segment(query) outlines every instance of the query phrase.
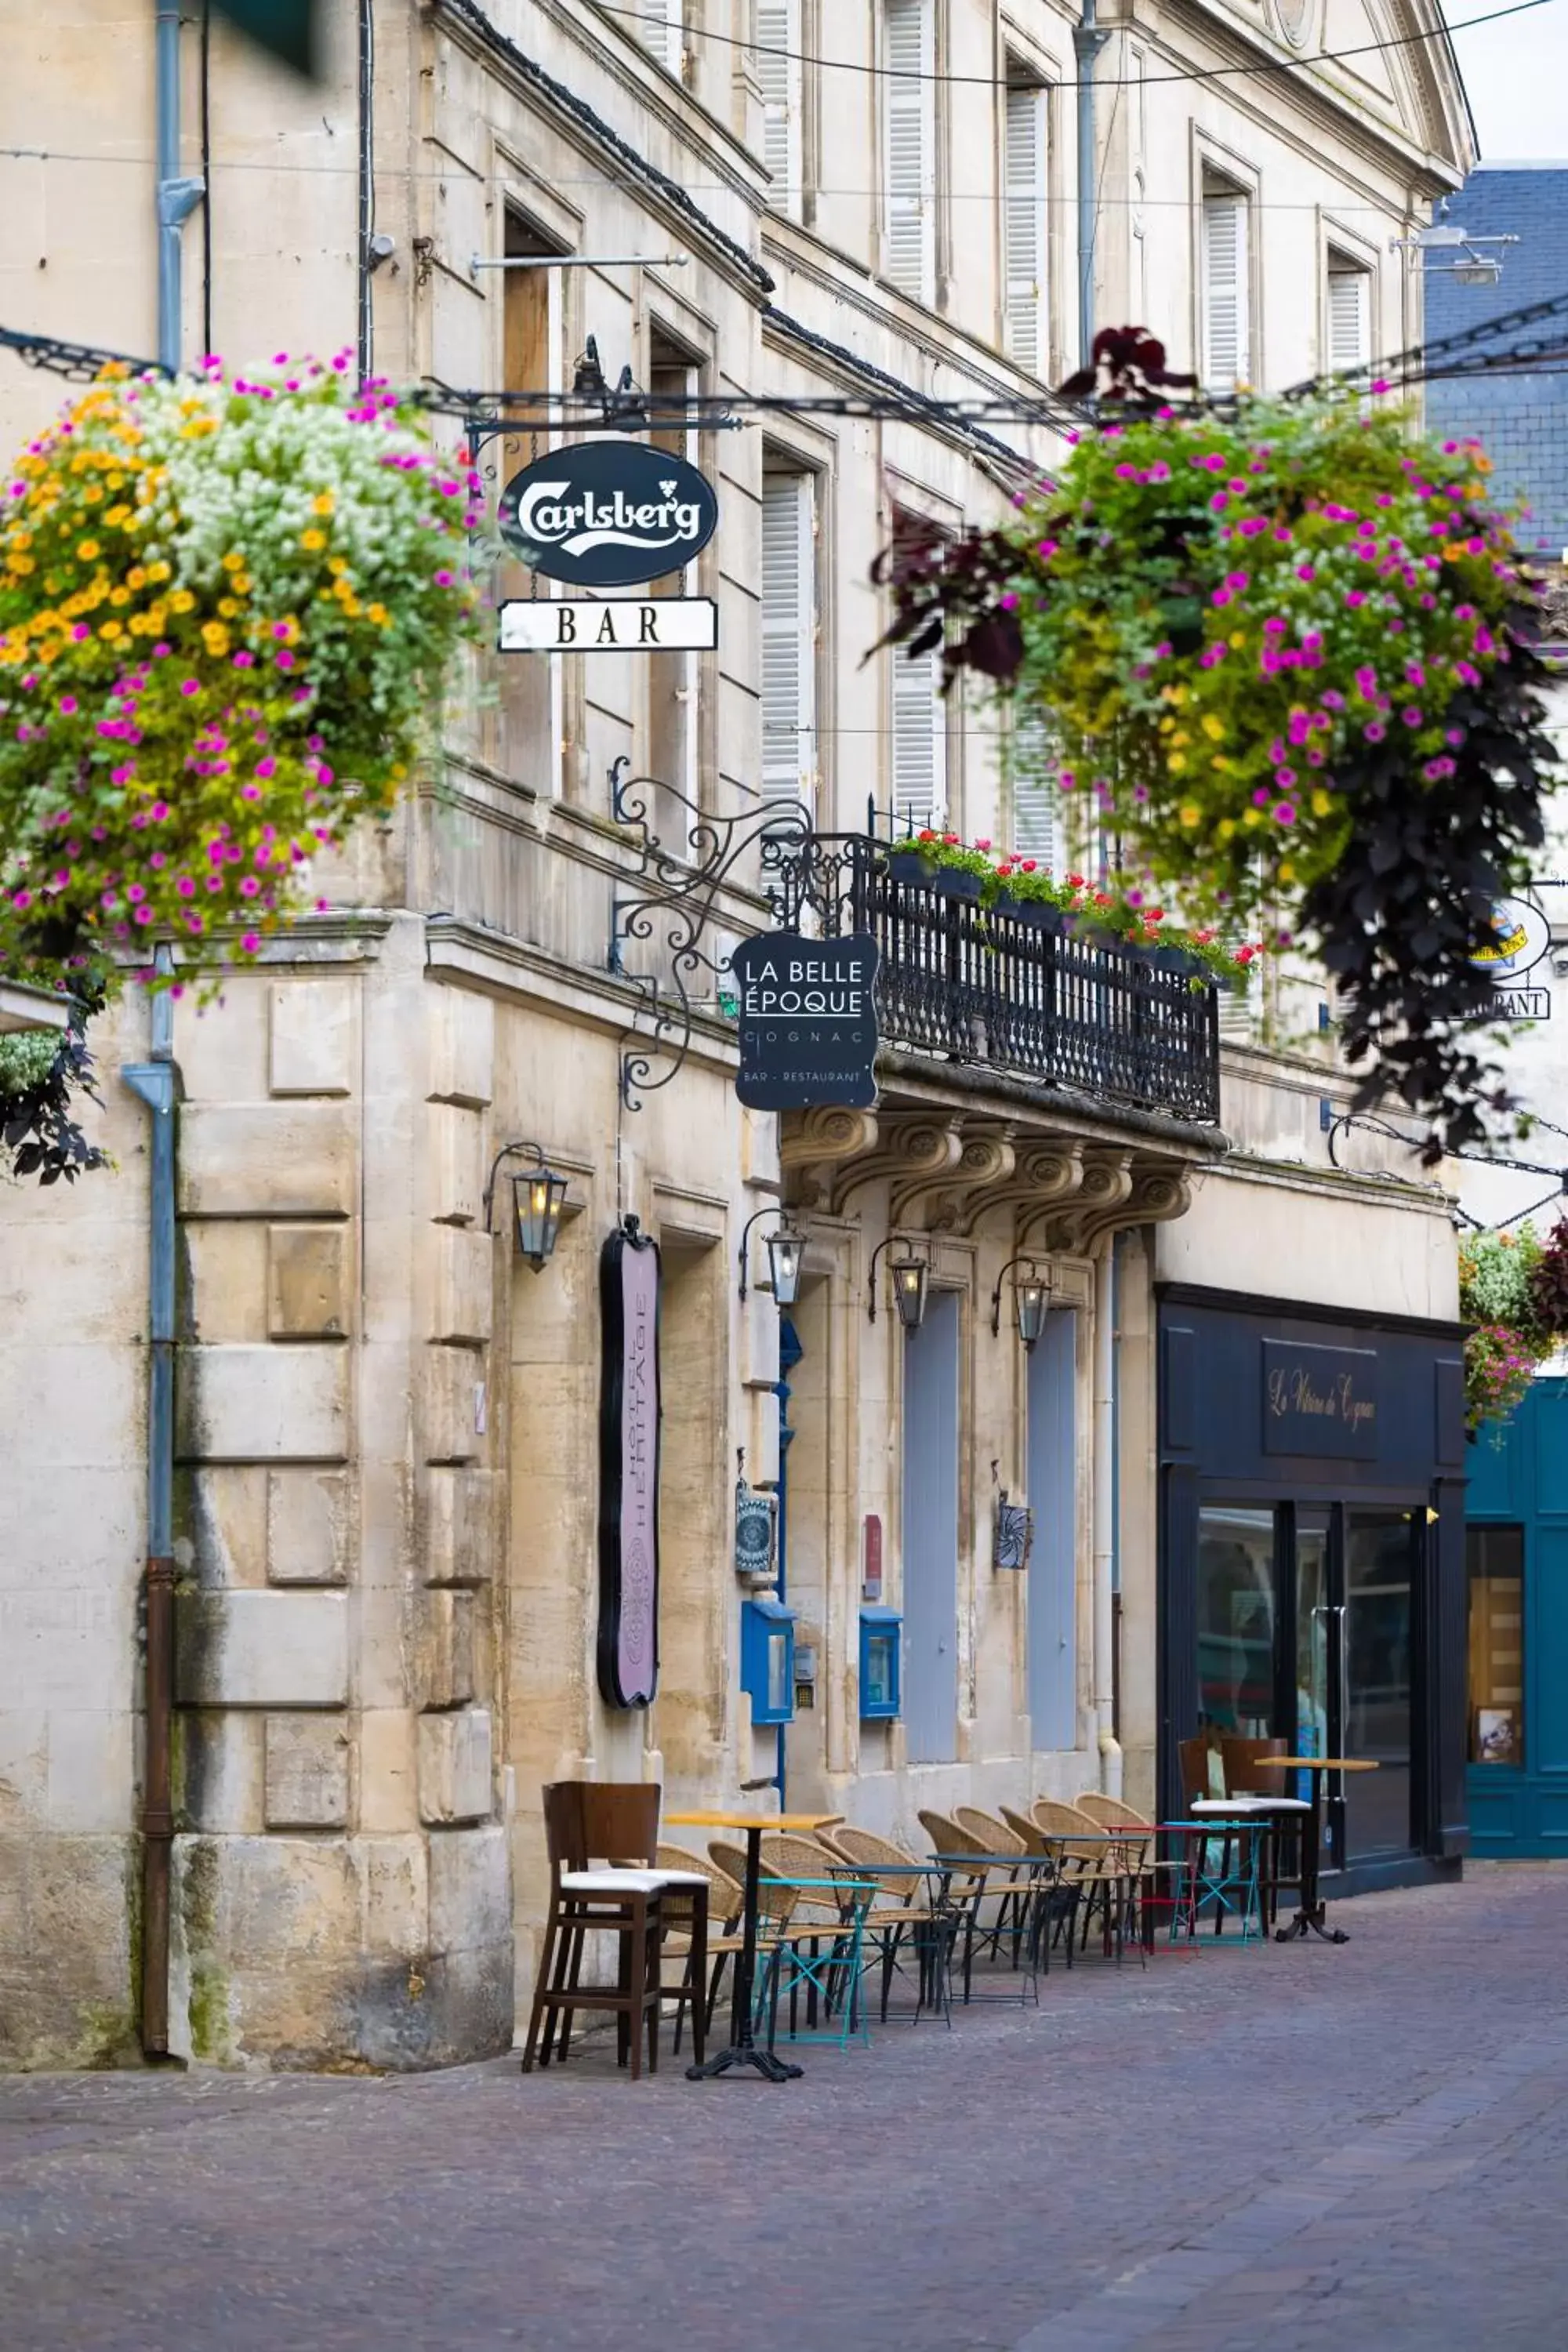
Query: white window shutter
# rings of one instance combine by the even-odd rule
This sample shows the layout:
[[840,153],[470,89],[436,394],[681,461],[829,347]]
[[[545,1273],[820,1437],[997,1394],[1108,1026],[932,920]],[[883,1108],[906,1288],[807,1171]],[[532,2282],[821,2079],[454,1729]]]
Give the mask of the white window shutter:
[[935,145],[934,20],[932,0],[885,0],[886,73],[884,84],[886,220],[886,273],[892,285],[915,299],[930,302],[934,291],[935,227]]
[[671,74],[680,77],[684,60],[684,0],[641,0],[638,32],[644,46]]
[[1240,1044],[1256,1044],[1260,1030],[1262,1008],[1261,965],[1256,961],[1248,966],[1245,984],[1221,983],[1218,993],[1218,1027],[1221,1037]]
[[1004,231],[1005,291],[1005,348],[1009,359],[1037,375],[1045,365],[1047,221],[1045,201],[1046,172],[1046,92],[1037,86],[1009,85],[1005,92]]
[[816,557],[814,483],[809,474],[765,474],[762,514],[762,669],[763,797],[765,802],[801,802],[813,808],[816,787]]
[[1059,855],[1058,761],[1049,726],[1042,713],[1026,710],[1016,721],[1011,749],[1013,814],[1011,847],[1016,856],[1032,858],[1040,866],[1056,871]]
[[1329,367],[1331,372],[1359,369],[1370,359],[1370,280],[1367,271],[1333,266],[1328,275]]
[[763,159],[772,182],[768,199],[773,209],[799,218],[803,173],[803,82],[800,0],[756,0],[757,70],[763,99]]
[[934,652],[911,658],[897,646],[892,650],[891,748],[890,778],[895,827],[911,818],[915,826],[942,820],[946,812],[946,711],[940,692],[940,655]]
[[1248,208],[1246,197],[1235,192],[1205,194],[1202,206],[1205,333],[1205,383],[1207,389],[1223,391],[1249,380],[1248,255]]

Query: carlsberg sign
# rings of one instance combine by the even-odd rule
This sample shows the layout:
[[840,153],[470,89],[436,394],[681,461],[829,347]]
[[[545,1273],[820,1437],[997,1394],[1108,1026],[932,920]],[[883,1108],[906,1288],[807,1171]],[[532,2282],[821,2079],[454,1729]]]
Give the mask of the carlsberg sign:
[[592,589],[639,584],[686,567],[712,536],[718,519],[717,499],[708,480],[686,461],[638,443],[615,439],[566,447],[537,462],[510,480],[500,500],[500,534],[531,569],[551,578]]

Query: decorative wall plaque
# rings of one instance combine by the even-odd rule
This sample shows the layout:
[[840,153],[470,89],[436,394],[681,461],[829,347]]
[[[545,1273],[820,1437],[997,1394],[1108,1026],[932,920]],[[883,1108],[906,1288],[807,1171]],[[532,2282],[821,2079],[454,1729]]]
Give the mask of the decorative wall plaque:
[[997,1502],[994,1545],[994,1565],[996,1569],[1021,1571],[1027,1568],[1033,1542],[1034,1520],[1032,1510],[1026,1506],[1009,1502],[1005,1489]]
[[660,1256],[657,1244],[639,1231],[637,1219],[629,1215],[604,1244],[600,1263],[603,1358],[600,1426],[598,1682],[607,1705],[622,1708],[647,1705],[656,1695],[658,1670],[658,1531],[660,1388],[658,1347]]

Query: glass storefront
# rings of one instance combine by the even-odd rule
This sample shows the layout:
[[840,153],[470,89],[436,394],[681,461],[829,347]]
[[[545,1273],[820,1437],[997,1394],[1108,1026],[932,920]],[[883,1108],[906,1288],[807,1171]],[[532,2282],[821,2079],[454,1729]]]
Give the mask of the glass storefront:
[[1524,1592],[1524,1529],[1521,1524],[1472,1524],[1468,1528],[1469,1762],[1474,1765],[1524,1765],[1525,1758],[1523,1660]]

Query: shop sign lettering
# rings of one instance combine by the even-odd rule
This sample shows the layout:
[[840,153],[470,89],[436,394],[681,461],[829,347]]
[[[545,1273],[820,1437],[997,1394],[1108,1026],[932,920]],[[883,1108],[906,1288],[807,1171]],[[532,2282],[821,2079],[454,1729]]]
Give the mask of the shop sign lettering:
[[1379,1447],[1378,1360],[1375,1350],[1337,1349],[1265,1338],[1263,1342],[1264,1450],[1268,1453],[1353,1459],[1375,1459]]

